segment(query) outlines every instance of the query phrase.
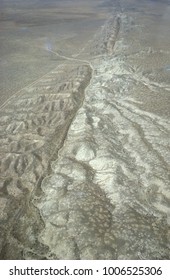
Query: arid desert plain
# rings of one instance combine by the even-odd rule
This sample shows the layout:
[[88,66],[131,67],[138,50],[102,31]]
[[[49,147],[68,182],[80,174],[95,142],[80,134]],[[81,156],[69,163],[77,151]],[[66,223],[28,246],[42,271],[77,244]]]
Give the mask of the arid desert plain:
[[93,260],[170,259],[170,100],[170,0],[164,0],[36,0],[0,0],[0,161],[1,165],[0,178],[0,259],[81,260]]

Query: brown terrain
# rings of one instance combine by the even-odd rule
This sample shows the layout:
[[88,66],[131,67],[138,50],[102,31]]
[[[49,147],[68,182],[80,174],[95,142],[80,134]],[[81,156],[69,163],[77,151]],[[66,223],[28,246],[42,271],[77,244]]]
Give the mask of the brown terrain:
[[170,206],[169,173],[170,153],[169,149],[170,111],[169,95],[170,91],[170,54],[169,49],[170,1],[142,1],[132,0],[102,1],[98,0],[84,1],[79,0],[47,1],[9,1],[1,2],[2,8],[0,30],[0,65],[1,101],[0,121],[1,127],[0,150],[1,165],[0,196],[0,259],[170,259]]

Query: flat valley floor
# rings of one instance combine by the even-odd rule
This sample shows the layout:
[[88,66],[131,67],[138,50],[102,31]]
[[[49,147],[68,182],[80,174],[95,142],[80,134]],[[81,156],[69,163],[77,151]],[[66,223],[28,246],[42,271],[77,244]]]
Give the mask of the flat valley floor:
[[0,32],[0,151],[0,259],[47,259],[93,260],[102,259],[106,260],[117,259],[170,259],[170,139],[170,36],[169,32],[170,20],[170,1],[138,0],[125,0],[107,1],[97,0],[47,1],[32,1],[8,0],[1,1]]

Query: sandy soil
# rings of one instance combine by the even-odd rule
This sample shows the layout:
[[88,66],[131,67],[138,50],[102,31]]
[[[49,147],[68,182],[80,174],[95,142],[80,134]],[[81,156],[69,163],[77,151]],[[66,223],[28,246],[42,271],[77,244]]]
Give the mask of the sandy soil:
[[64,52],[70,55],[77,54],[100,27],[104,22],[107,16],[108,11],[108,7],[95,7],[102,1],[61,1],[48,1],[48,6],[45,1],[36,1],[36,6],[34,1],[12,1],[8,0],[0,4],[2,12],[0,18],[0,89],[1,93],[0,98],[0,104],[3,104],[11,95],[27,86],[57,66],[63,63],[62,59],[47,51],[50,50]]

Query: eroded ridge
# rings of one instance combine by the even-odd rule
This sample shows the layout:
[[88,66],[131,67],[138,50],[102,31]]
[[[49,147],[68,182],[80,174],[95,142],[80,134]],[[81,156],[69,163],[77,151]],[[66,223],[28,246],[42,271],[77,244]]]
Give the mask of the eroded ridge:
[[[44,180],[42,186],[45,195],[40,204],[38,205],[45,223],[45,228],[40,237],[40,241],[49,247],[55,256],[62,259],[112,259],[119,258],[130,259],[139,258],[150,259],[169,258],[168,239],[168,226],[170,214],[169,209],[168,167],[166,159],[166,146],[168,146],[168,122],[160,120],[155,121],[155,116],[146,114],[124,102],[112,102],[113,94],[103,91],[94,84],[89,90],[89,99],[80,111],[71,126],[63,148],[60,152],[58,160],[52,163],[53,174]],[[162,134],[164,135],[163,145],[161,145]],[[105,70],[100,77],[105,76]],[[155,140],[152,136],[157,135]]]
[[[148,110],[145,101],[145,96],[152,96],[153,92],[157,94],[160,88],[166,92],[169,85],[163,81],[158,84],[153,82],[146,74],[145,65],[135,66],[129,65],[129,59],[134,58],[139,55],[143,54],[143,61],[149,53],[145,50],[139,50],[140,54],[130,53],[131,48],[129,44],[129,57],[127,53],[128,45],[124,48],[122,37],[127,25],[131,27],[130,21],[124,14],[121,18],[122,28],[116,43],[113,57],[99,57],[93,60],[93,76],[87,89],[85,99],[69,129],[64,145],[59,151],[58,158],[51,163],[52,173],[42,181],[42,189],[45,195],[41,197],[37,204],[45,224],[44,228],[39,236],[39,241],[48,248],[55,258],[64,259],[170,259],[170,242],[170,216],[169,167],[169,132],[170,123],[168,117],[160,115]],[[142,94],[142,100],[137,100],[136,91]]]
[[94,37],[92,41],[83,49],[83,52],[81,52],[81,55],[91,56],[106,55],[112,55],[113,53],[114,47],[120,28],[121,21],[120,16],[119,14],[115,14],[111,16],[110,16],[108,20],[106,22]]
[[24,251],[29,248],[33,257],[37,258],[41,258],[45,248],[39,245],[36,235],[37,231],[42,230],[43,224],[38,213],[30,200],[32,196],[40,195],[40,191],[39,187],[44,176],[48,174],[49,170],[49,161],[56,155],[66,136],[69,127],[78,109],[82,104],[84,97],[84,92],[91,78],[91,68],[87,65],[82,65],[77,63],[77,65],[72,64],[60,66],[45,76],[37,83],[32,86],[27,88],[17,96],[14,96],[1,111],[0,118],[1,129],[0,152],[1,161],[0,212],[1,227],[0,232],[0,243],[1,259],[22,259]]

